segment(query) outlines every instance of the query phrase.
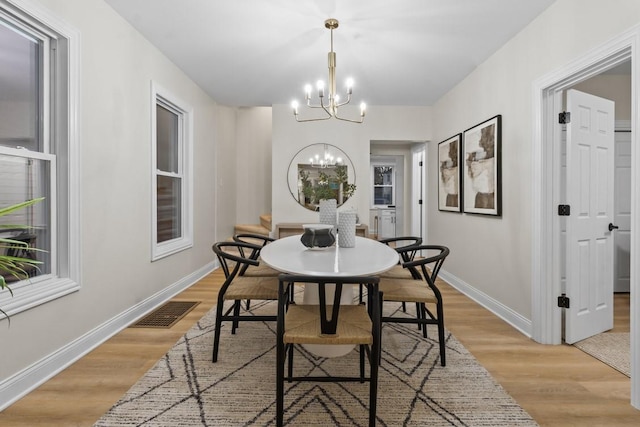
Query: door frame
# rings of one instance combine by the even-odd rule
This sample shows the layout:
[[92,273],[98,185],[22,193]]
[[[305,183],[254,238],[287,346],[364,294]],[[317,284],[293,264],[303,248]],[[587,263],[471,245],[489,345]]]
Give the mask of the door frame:
[[[557,307],[557,299],[561,290],[558,254],[560,250],[559,221],[556,210],[560,201],[558,187],[560,168],[560,127],[556,124],[563,105],[562,92],[580,82],[628,60],[632,61],[631,90],[632,169],[631,204],[631,253],[639,254],[640,244],[640,188],[640,156],[638,142],[638,90],[640,86],[639,65],[640,27],[635,27],[553,72],[539,78],[533,84],[532,197],[532,339],[543,344],[561,344],[562,310]],[[640,268],[640,257],[631,258],[631,405],[640,409],[640,374],[636,374],[640,368],[640,341],[634,338],[635,332],[640,332],[640,318],[635,308],[640,306],[640,290],[637,273]]]
[[[626,120],[616,120],[615,125],[614,140],[616,153],[618,149],[618,134],[627,134],[628,132],[630,138],[632,137],[631,122],[632,121],[624,119]],[[616,282],[619,276],[617,266],[618,268],[616,253],[617,255],[616,246],[616,240],[619,238],[620,234],[614,231],[614,292],[616,292]],[[615,217],[616,212],[614,208],[614,218],[613,224],[617,224],[618,221]],[[614,195],[614,204],[618,197],[617,189]],[[617,162],[618,160],[616,155],[616,164],[615,166],[617,170]],[[629,197],[631,197],[631,193],[629,190]],[[631,186],[631,182],[629,185]]]
[[[411,197],[411,234],[420,236],[427,243],[427,211],[428,213],[425,191],[427,187],[426,178],[427,172],[426,168],[427,142],[413,145],[411,151],[412,178]],[[423,166],[416,164],[416,158],[419,155]],[[419,204],[419,200],[422,200],[422,205]],[[415,185],[417,181],[419,185]]]

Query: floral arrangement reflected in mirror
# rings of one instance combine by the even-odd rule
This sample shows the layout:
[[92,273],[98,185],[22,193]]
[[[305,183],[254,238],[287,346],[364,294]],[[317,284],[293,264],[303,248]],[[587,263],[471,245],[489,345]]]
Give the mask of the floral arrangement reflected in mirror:
[[354,195],[356,189],[355,178],[355,171],[352,163],[348,156],[337,147],[329,144],[314,144],[303,148],[291,160],[288,171],[288,185],[291,193],[297,203],[310,210],[317,211],[321,200],[326,199],[336,199],[338,207],[343,204]]

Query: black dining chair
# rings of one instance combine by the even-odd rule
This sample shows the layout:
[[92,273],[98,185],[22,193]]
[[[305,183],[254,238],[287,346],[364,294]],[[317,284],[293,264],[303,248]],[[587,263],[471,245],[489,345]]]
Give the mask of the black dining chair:
[[[275,240],[269,236],[251,233],[238,233],[233,236],[234,241],[253,245],[248,255],[248,258],[258,261],[259,265],[255,265],[246,264],[242,266],[239,272],[239,276],[254,277],[277,277],[281,272],[270,267],[263,262],[260,257],[260,252],[263,247]],[[251,300],[245,300],[246,310],[250,310]]]
[[[403,263],[413,260],[416,254],[414,247],[420,245],[422,242],[422,238],[414,236],[406,236],[402,237],[395,237],[379,240],[379,242],[394,248],[399,253],[399,262],[394,267],[387,271],[380,274],[378,277],[388,279],[414,279],[421,280],[422,278],[418,270],[414,267],[403,268]],[[361,285],[360,290],[360,302],[363,302],[363,290]],[[406,312],[406,305],[404,302],[402,306],[404,312]]]
[[[280,274],[279,280],[276,358],[277,362],[276,377],[276,426],[282,426],[284,421],[284,383],[295,381],[328,382],[369,382],[369,425],[374,427],[376,418],[378,375],[379,363],[381,355],[380,344],[380,329],[381,321],[380,310],[382,303],[378,290],[379,279],[375,277],[345,277],[307,276]],[[349,376],[334,376],[330,375],[312,376],[293,376],[293,366],[294,346],[300,344],[314,344],[337,345],[353,344],[359,347],[359,375]],[[361,284],[367,287],[368,304],[341,305],[340,301],[343,285]],[[312,305],[290,303],[294,282],[318,288],[318,304]],[[327,285],[335,285],[333,297],[328,299],[325,292]],[[368,377],[365,373],[365,354],[368,358],[370,368]],[[285,373],[285,364],[288,359],[287,375]]]
[[415,258],[417,252],[414,248],[422,243],[422,238],[414,236],[404,236],[402,237],[394,237],[380,240],[380,242],[394,248],[400,254],[400,262],[391,269],[386,272],[380,274],[380,278],[403,279],[415,279],[420,280],[422,277],[416,268],[412,267],[408,268],[404,268],[402,264],[411,261]]
[[[379,278],[392,279],[413,279],[420,280],[423,278],[415,267],[409,267],[405,268],[402,264],[415,259],[416,251],[414,248],[422,243],[422,238],[415,236],[404,236],[402,237],[394,237],[380,240],[380,242],[392,247],[397,251],[400,257],[399,263],[389,270],[380,274]],[[402,302],[402,308],[405,313],[406,311],[406,303]],[[421,329],[421,324],[417,326]],[[415,309],[418,309],[417,304]]]
[[[225,280],[218,293],[215,326],[212,362],[217,362],[222,322],[232,321],[231,333],[235,334],[239,321],[276,321],[276,312],[272,315],[265,315],[241,314],[241,300],[278,300],[278,278],[274,276],[240,276],[239,271],[246,266],[259,266],[258,260],[251,259],[248,255],[256,246],[251,244],[240,242],[216,242],[212,248],[218,259],[225,276]],[[224,312],[224,301],[233,301],[232,305]]]
[[255,277],[266,276],[279,276],[280,272],[264,264],[260,258],[260,252],[263,247],[275,240],[269,236],[251,233],[238,233],[233,236],[233,241],[254,245],[248,255],[248,258],[259,261],[259,265],[256,266],[248,264],[244,265],[239,272],[241,276]]
[[427,339],[427,324],[437,324],[441,365],[446,366],[444,317],[443,302],[441,293],[436,285],[437,276],[444,262],[450,251],[447,247],[438,245],[421,245],[413,247],[417,253],[421,253],[421,257],[416,257],[411,261],[407,261],[402,264],[404,268],[415,268],[419,270],[422,276],[421,280],[401,278],[380,278],[379,289],[383,296],[383,302],[398,302],[402,303],[411,302],[416,303],[416,317],[409,317],[405,314],[393,316],[382,316],[382,322],[395,323],[415,323],[422,327],[423,335]]

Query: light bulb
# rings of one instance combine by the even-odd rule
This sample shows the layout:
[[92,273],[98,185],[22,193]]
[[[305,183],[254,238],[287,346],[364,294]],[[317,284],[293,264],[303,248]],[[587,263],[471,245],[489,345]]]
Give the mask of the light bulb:
[[350,94],[352,94],[352,90],[354,82],[352,78],[348,78],[346,82],[347,89],[347,93]]
[[294,100],[294,101],[291,102],[291,106],[293,110],[294,114],[298,115],[298,102]]
[[361,117],[364,117],[365,115],[366,105],[363,101],[360,105],[361,113]]

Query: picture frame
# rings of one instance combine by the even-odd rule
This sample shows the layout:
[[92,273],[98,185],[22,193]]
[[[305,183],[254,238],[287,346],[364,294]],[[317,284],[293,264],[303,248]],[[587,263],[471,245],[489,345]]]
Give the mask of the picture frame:
[[462,145],[462,134],[459,133],[438,144],[438,209],[442,211],[457,212],[462,212],[462,199],[460,157]]
[[497,115],[468,129],[463,132],[463,177],[462,181],[463,187],[463,212],[468,213],[501,216],[502,201],[501,196],[501,144],[502,122],[501,115]]

